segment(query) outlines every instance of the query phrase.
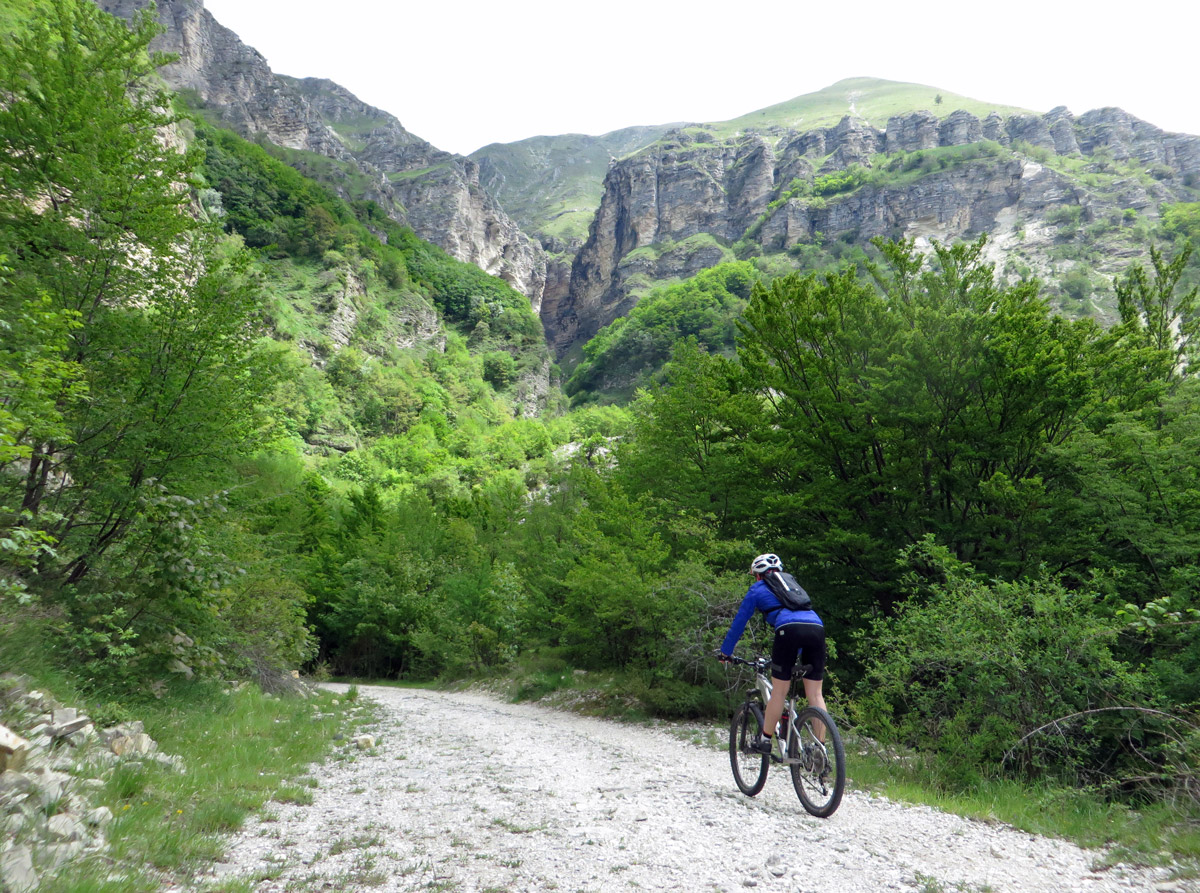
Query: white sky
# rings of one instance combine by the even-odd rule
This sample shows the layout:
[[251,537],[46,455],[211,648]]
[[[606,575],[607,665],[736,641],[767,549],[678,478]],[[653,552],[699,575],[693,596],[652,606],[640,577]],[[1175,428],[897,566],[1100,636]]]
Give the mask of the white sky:
[[331,78],[370,104],[392,113],[411,132],[445,150],[466,154],[489,143],[574,132],[600,134],[631,125],[726,120],[827,86],[843,78],[863,76],[919,83],[989,102],[1026,107],[1041,113],[1063,104],[1077,115],[1097,107],[1117,106],[1168,131],[1200,134],[1200,99],[1197,95],[1200,5],[1193,0],[1145,0],[1139,3],[1048,1],[1015,3],[873,0],[848,3],[760,0],[721,3],[654,0],[458,0],[337,0],[203,0],[214,17],[263,54],[277,73]]

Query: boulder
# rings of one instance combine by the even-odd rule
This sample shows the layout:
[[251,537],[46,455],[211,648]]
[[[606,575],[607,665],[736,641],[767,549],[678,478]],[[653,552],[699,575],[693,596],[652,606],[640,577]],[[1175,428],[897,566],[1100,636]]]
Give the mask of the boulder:
[[150,754],[157,750],[157,744],[150,736],[143,733],[135,733],[135,734],[118,737],[109,742],[109,749],[118,756],[125,756],[137,754]]
[[38,888],[39,880],[34,868],[31,848],[25,844],[11,848],[0,855],[0,887],[12,893],[28,893]]
[[61,813],[50,817],[47,823],[47,830],[49,837],[53,840],[71,842],[80,840],[85,836],[86,832],[84,825],[76,816],[66,813]]
[[6,727],[0,725],[0,773],[10,770],[18,770],[22,768],[28,755],[29,747],[29,742]]

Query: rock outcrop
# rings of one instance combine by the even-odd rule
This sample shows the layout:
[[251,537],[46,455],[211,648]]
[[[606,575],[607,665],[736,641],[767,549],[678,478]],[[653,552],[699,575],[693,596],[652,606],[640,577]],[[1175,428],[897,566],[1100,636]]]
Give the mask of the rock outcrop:
[[37,889],[45,878],[74,860],[101,855],[107,846],[107,829],[114,817],[108,807],[95,805],[95,792],[104,786],[103,777],[121,763],[155,763],[177,771],[183,767],[178,757],[158,752],[157,745],[138,721],[98,730],[90,718],[33,688],[27,678],[7,673],[0,678],[0,751],[6,758],[0,762],[0,819],[6,838],[0,852],[0,890],[25,893]]
[[[575,260],[567,293],[542,306],[542,318],[551,344],[561,355],[636,304],[636,282],[686,274],[729,258],[720,246],[751,239],[767,252],[788,250],[800,243],[836,237],[862,243],[876,236],[950,240],[992,233],[998,262],[1003,260],[1002,248],[1019,243],[1031,251],[1051,248],[1063,229],[1046,219],[1054,209],[1078,207],[1074,223],[1109,221],[1119,226],[1130,211],[1153,214],[1161,201],[1190,200],[1185,186],[1200,178],[1200,137],[1166,133],[1117,109],[1102,109],[1077,117],[1061,106],[1042,116],[978,117],[960,109],[941,119],[927,111],[891,117],[884,132],[849,116],[835,126],[772,138],[751,133],[723,141],[693,130],[673,131],[657,143],[610,166],[589,236]],[[882,153],[906,153],[986,142],[1000,145],[983,151],[977,159],[925,172],[915,180],[896,178],[817,200],[792,195],[794,184],[827,174],[856,165],[870,167]],[[1040,152],[1088,157],[1101,153],[1114,160],[1133,160],[1153,167],[1154,181],[1128,177],[1098,191],[1029,157]],[[690,255],[682,256],[677,243],[704,232],[716,241],[695,242]]]
[[[153,48],[178,55],[178,60],[160,70],[168,85],[209,110],[216,111],[229,127],[285,147],[317,153],[357,167],[367,179],[366,195],[350,193],[348,184],[341,187],[345,198],[371,198],[383,206],[391,216],[459,260],[473,263],[505,280],[528,297],[535,312],[540,306],[546,279],[546,259],[539,244],[525,235],[480,185],[477,165],[468,159],[442,151],[407,131],[394,116],[368,105],[331,81],[315,78],[298,80],[273,73],[261,54],[244,44],[232,31],[220,25],[199,0],[160,0],[156,9],[164,31],[156,40]],[[101,9],[128,19],[150,4],[148,0],[94,0]]]

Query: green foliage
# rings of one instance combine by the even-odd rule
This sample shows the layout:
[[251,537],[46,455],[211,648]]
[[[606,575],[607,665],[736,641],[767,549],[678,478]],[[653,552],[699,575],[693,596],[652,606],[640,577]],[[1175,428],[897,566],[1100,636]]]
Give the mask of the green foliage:
[[1173,236],[1180,237],[1193,242],[1200,242],[1200,202],[1168,204],[1162,207],[1162,224],[1164,231]]
[[[70,332],[79,326],[76,315],[55,309],[48,297],[19,300],[11,309],[12,317],[0,320],[0,330],[5,336],[0,352],[0,474],[6,474],[32,455],[32,442],[70,439],[61,407],[75,404],[86,393],[78,364],[64,358]],[[53,537],[36,527],[33,512],[17,504],[17,493],[0,489],[0,556],[7,572],[0,576],[0,606],[10,599],[25,605],[32,597],[21,575],[34,572],[40,561],[55,558]],[[0,255],[0,288],[8,288],[8,269]]]
[[[128,679],[136,664],[162,666],[172,635],[192,642],[204,636],[202,662],[214,665],[231,629],[213,621],[220,613],[218,576],[233,570],[209,559],[202,540],[184,537],[194,524],[170,515],[172,505],[199,505],[229,480],[229,462],[257,445],[262,427],[261,397],[273,386],[274,368],[258,347],[253,318],[260,295],[248,273],[248,258],[190,215],[190,190],[198,156],[165,143],[161,132],[175,124],[168,97],[152,83],[152,71],[163,60],[146,49],[157,30],[148,12],[128,27],[87,3],[60,0],[54,13],[0,50],[0,87],[8,98],[0,112],[0,135],[5,145],[0,176],[7,185],[0,199],[0,250],[12,259],[2,303],[13,341],[4,354],[5,420],[1,503],[19,561],[35,557],[39,591],[60,614],[66,651],[81,662],[121,668],[115,678]],[[291,638],[304,640],[293,615]],[[8,366],[18,360],[23,369],[13,377]]]
[[1200,286],[1181,294],[1176,292],[1193,248],[1188,242],[1173,261],[1168,261],[1155,245],[1150,248],[1153,279],[1149,278],[1141,264],[1131,266],[1121,281],[1115,283],[1119,310],[1122,322],[1136,340],[1153,350],[1169,354],[1173,360],[1167,372],[1168,379],[1178,380],[1189,366],[1194,367],[1197,359],[1195,352],[1197,338],[1200,333]]
[[761,276],[749,262],[737,261],[712,267],[681,283],[656,289],[638,303],[628,316],[619,318],[603,329],[584,346],[584,361],[576,369],[566,387],[568,394],[592,396],[609,391],[627,394],[661,367],[678,341],[693,337],[714,351],[731,352],[734,345],[737,318],[743,310],[752,285]]
[[391,219],[375,202],[362,200],[349,204],[331,188],[303,175],[287,163],[305,164],[307,157],[274,147],[253,144],[232,133],[200,122],[196,123],[197,140],[204,150],[203,176],[220,199],[211,208],[228,231],[240,234],[248,245],[274,257],[309,257],[336,267],[351,258],[368,279],[377,275],[388,288],[425,294],[450,320],[470,328],[487,319],[490,344],[512,344],[528,349],[542,341],[541,327],[526,298],[472,264],[458,262]]
[[875,610],[890,610],[899,597],[892,556],[917,539],[931,533],[960,559],[1008,579],[1035,572],[1043,564],[1056,569],[1108,566],[1076,531],[1062,527],[1055,514],[1075,504],[1077,466],[1064,464],[1058,448],[1122,410],[1156,398],[1145,369],[1162,361],[1162,351],[1138,352],[1090,324],[1056,318],[1031,284],[1000,289],[979,259],[983,244],[936,248],[930,267],[907,246],[884,246],[891,271],[876,270],[878,289],[849,271],[823,277],[793,275],[755,288],[746,313],[738,366],[725,369],[685,351],[667,373],[679,383],[645,402],[636,447],[621,465],[665,505],[699,514],[723,540],[765,536],[816,574],[813,587],[840,593],[827,612],[834,628],[856,628]]
[[853,164],[846,169],[819,176],[815,179],[812,185],[812,194],[819,196],[830,196],[850,192],[856,189],[866,181],[866,171],[861,165]]
[[1094,293],[1094,287],[1090,278],[1086,272],[1079,270],[1073,270],[1065,276],[1060,284],[1063,293],[1076,302],[1083,303]]
[[240,233],[249,247],[266,249],[279,255],[305,255],[320,258],[330,249],[358,243],[365,247],[373,247],[346,204],[325,188],[271,157],[263,147],[249,143],[232,133],[197,122],[196,127],[197,144],[204,150],[203,172],[206,180],[219,196],[219,202],[213,209],[229,231]]
[[[924,597],[905,602],[891,618],[877,622],[862,638],[870,656],[859,702],[872,729],[886,729],[892,739],[935,755],[941,775],[969,785],[990,773],[1015,772],[1030,779],[1049,774],[1071,785],[1109,782],[1097,769],[1118,778],[1133,765],[1144,771],[1144,747],[1162,745],[1162,728],[1136,710],[1108,712],[1108,708],[1146,702],[1150,691],[1147,678],[1132,672],[1112,654],[1116,627],[1097,610],[1095,594],[1069,590],[1054,581],[1034,578],[1012,582],[976,578],[928,539],[908,553],[907,560],[931,584],[922,586]],[[1043,727],[1070,716],[1072,720],[1043,735]]]

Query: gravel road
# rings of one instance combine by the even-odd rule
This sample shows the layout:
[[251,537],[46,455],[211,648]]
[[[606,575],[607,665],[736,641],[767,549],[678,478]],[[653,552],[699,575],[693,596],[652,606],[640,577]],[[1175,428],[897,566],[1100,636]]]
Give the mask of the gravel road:
[[513,891],[744,890],[796,893],[915,891],[922,893],[1044,891],[1183,891],[1163,870],[1093,869],[1098,854],[998,825],[970,821],[923,807],[903,806],[850,788],[838,812],[828,820],[812,818],[800,806],[786,771],[773,770],[762,793],[752,800],[736,791],[726,754],[662,730],[612,723],[525,704],[512,705],[480,693],[447,693],[364,686],[359,691],[380,706],[376,747],[359,752],[352,744],[312,773],[320,780],[311,805],[277,805],[233,838],[217,879],[247,878],[257,891],[378,890]]

